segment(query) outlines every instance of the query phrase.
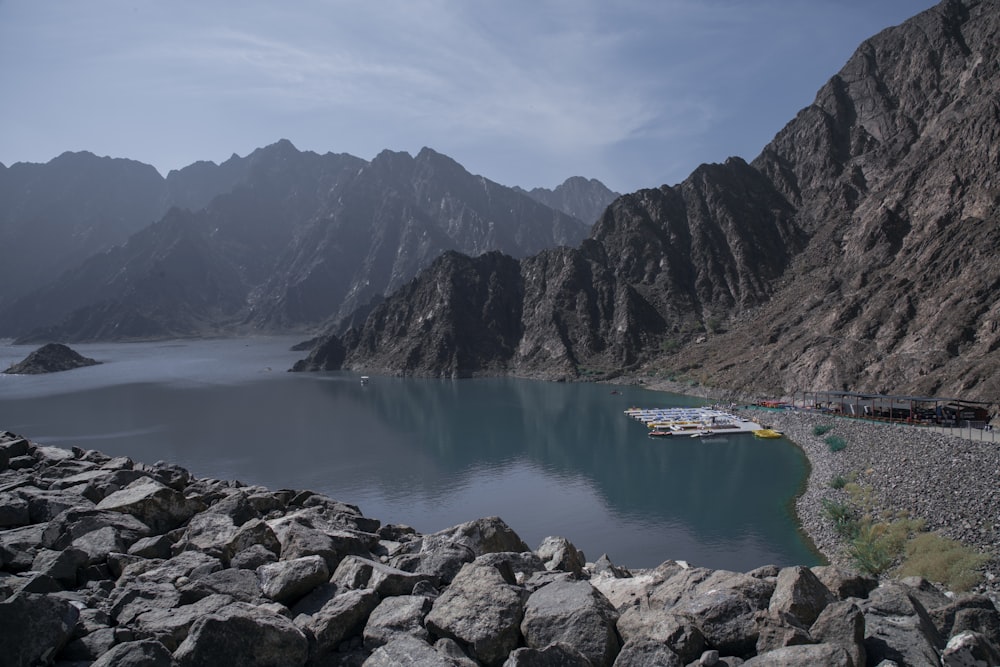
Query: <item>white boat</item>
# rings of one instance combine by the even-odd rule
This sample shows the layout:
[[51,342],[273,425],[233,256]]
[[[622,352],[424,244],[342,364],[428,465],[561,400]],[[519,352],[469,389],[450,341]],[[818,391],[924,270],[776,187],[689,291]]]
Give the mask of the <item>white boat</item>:
[[367,385],[369,382],[369,377],[367,376],[362,376],[361,375],[360,380],[361,385]]

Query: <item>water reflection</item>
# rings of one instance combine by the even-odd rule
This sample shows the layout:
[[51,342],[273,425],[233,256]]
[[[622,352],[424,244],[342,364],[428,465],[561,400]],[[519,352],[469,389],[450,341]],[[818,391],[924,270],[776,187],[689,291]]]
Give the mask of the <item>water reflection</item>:
[[262,368],[286,368],[295,355],[276,345],[248,351],[208,342],[148,349],[110,345],[103,351],[113,360],[118,352],[128,359],[85,382],[82,374],[44,393],[29,384],[0,383],[0,426],[48,443],[89,447],[143,461],[172,460],[203,476],[238,479],[275,488],[310,488],[359,505],[367,515],[430,532],[479,516],[500,515],[532,546],[553,532],[570,538],[592,558],[606,551],[614,560],[634,567],[651,566],[671,557],[701,565],[745,569],[766,563],[815,563],[786,509],[806,471],[802,453],[784,441],[759,441],[748,436],[670,441],[648,439],[645,427],[622,415],[630,405],[693,405],[699,400],[650,392],[634,387],[612,389],[606,385],[545,383],[501,378],[449,381],[375,377],[364,387],[355,375],[263,373]]

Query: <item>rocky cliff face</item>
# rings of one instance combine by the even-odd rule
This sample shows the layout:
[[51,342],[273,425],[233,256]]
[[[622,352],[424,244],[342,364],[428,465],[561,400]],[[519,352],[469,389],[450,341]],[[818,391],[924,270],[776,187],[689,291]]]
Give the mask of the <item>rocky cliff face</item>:
[[[1000,341],[1000,281],[997,172],[1000,161],[1000,116],[998,112],[1000,3],[950,0],[864,42],[847,64],[750,164],[734,158],[721,165],[703,165],[680,185],[633,193],[617,199],[594,225],[589,242],[565,256],[566,264],[590,263],[577,291],[545,277],[521,306],[523,338],[571,375],[614,363],[616,368],[679,377],[760,393],[819,388],[996,397]],[[535,353],[505,360],[506,369],[521,373],[553,367]],[[347,352],[350,365],[381,364],[379,351]],[[607,307],[611,292],[629,307]],[[546,264],[548,254],[521,264]]]
[[[386,151],[369,163],[353,156],[300,152],[284,140],[241,159],[235,157],[222,165],[198,164],[170,174],[166,189],[173,200],[190,204],[192,211],[173,209],[163,219],[133,235],[126,243],[90,258],[54,282],[0,310],[0,335],[69,340],[123,339],[231,333],[243,330],[301,330],[328,320],[336,320],[403,284],[443,252],[453,248],[474,256],[495,248],[520,258],[555,245],[577,245],[587,229],[582,222],[481,177],[471,175],[451,159],[425,148],[417,157]],[[231,188],[197,209],[216,188]]]

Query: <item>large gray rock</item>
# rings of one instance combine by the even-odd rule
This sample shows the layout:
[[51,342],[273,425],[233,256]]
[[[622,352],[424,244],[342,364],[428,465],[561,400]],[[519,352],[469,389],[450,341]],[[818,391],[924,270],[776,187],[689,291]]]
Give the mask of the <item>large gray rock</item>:
[[604,596],[587,581],[557,581],[538,589],[528,598],[520,628],[528,647],[539,649],[557,642],[567,644],[582,653],[596,667],[606,667],[612,664],[621,647],[615,625],[620,615]]
[[171,530],[188,520],[198,511],[205,508],[200,503],[190,500],[181,493],[151,478],[145,477],[138,479],[124,488],[107,496],[96,505],[99,510],[111,510],[132,515],[151,528],[154,533],[161,534]]
[[889,582],[881,585],[870,593],[869,598],[860,604],[865,620],[865,652],[868,663],[876,664],[887,659],[903,665],[939,664],[939,652],[946,645],[923,606],[912,594],[913,588],[897,582]]
[[626,641],[616,659],[613,667],[683,667],[686,663],[666,645],[653,639],[644,638]]
[[192,625],[199,619],[209,614],[219,611],[233,603],[234,599],[226,595],[210,595],[194,603],[174,607],[153,609],[139,614],[128,624],[138,637],[155,639],[173,652],[185,640]]
[[854,667],[862,667],[866,664],[865,641],[865,619],[859,607],[853,601],[840,601],[829,604],[820,614],[809,629],[809,633],[816,641],[839,645],[843,647],[849,656]]
[[806,627],[812,624],[827,604],[833,600],[832,594],[810,569],[800,566],[782,568],[778,576],[775,589],[769,604],[769,610],[772,615],[784,613],[790,614]]
[[842,600],[852,597],[861,598],[866,598],[870,592],[878,586],[877,578],[833,565],[817,566],[810,568],[819,580],[837,599]]
[[987,596],[967,594],[957,598],[943,606],[928,610],[930,616],[942,637],[949,637],[965,630],[971,630],[982,634],[995,644],[1000,645],[1000,615],[991,599]]
[[365,625],[363,632],[364,644],[366,648],[373,649],[386,644],[401,636],[411,636],[426,642],[429,635],[423,625],[424,620],[432,605],[428,598],[421,596],[402,595],[383,599],[371,613]]
[[231,517],[224,513],[207,511],[196,514],[192,517],[177,542],[173,548],[174,553],[189,550],[204,552],[216,557],[222,558],[226,552],[227,547],[232,541],[239,529]]
[[32,523],[40,523],[53,520],[62,513],[68,510],[85,510],[94,507],[94,503],[72,490],[63,489],[59,490],[38,488],[34,486],[22,486],[14,492],[28,503],[29,518]]
[[314,588],[326,582],[330,575],[326,563],[322,557],[314,555],[262,565],[256,570],[262,594],[273,600],[284,603],[291,603],[305,595]]
[[723,655],[745,656],[754,654],[759,636],[759,632],[756,621],[757,610],[745,596],[734,590],[728,589],[718,589],[705,592],[687,599],[673,608],[673,612],[686,617],[700,630],[709,647],[717,649]]
[[158,641],[150,639],[127,642],[116,645],[93,662],[89,667],[174,667],[173,657],[170,651]]
[[568,540],[562,537],[549,536],[545,538],[535,551],[547,570],[559,570],[581,575],[586,564],[585,556]]
[[377,594],[369,590],[354,590],[335,595],[315,613],[297,615],[294,620],[295,625],[308,633],[311,638],[310,645],[310,655],[315,660],[335,651],[342,642],[351,637],[360,636],[370,615],[379,603]]
[[941,663],[946,667],[979,667],[983,665],[995,666],[1000,664],[1000,650],[984,636],[972,631],[963,631],[950,638],[942,654]]
[[681,659],[684,664],[692,662],[705,651],[705,640],[700,630],[687,618],[662,609],[652,609],[639,606],[632,606],[622,611],[616,628],[625,643],[651,640],[666,646]]
[[842,646],[833,644],[816,644],[812,645],[797,645],[778,649],[750,659],[743,663],[744,667],[801,667],[805,666],[840,667],[852,667],[852,663],[847,653]]
[[225,563],[230,563],[233,557],[249,548],[256,546],[262,547],[271,552],[277,557],[281,552],[281,543],[268,524],[263,519],[250,519],[239,527],[228,542],[223,547],[222,558]]
[[[150,528],[140,520],[130,515],[110,510],[86,509],[71,508],[62,512],[48,523],[42,536],[42,545],[49,549],[60,550],[72,545],[88,552],[94,560],[102,559],[111,551],[125,552],[138,539],[149,536],[151,532]],[[94,536],[88,539],[90,535],[104,530],[102,536]]]
[[424,537],[424,550],[432,550],[436,547],[446,543],[460,544],[470,548],[475,557],[490,553],[531,551],[528,547],[501,518],[493,516],[470,521]]
[[453,639],[469,649],[472,657],[488,665],[500,665],[520,641],[520,626],[524,613],[524,591],[509,584],[495,567],[471,563],[462,567],[446,591],[439,596],[425,620],[425,627],[436,635]]
[[756,652],[760,654],[789,646],[809,644],[816,643],[808,630],[801,625],[797,618],[787,613],[760,613],[758,617],[757,629],[759,634],[756,645]]
[[400,636],[384,645],[377,648],[363,663],[363,667],[458,667],[461,663],[438,651],[425,641],[409,636]]
[[368,588],[373,590],[383,597],[403,595],[409,595],[417,583],[423,581],[433,581],[433,577],[426,574],[406,572],[370,559],[362,558],[358,556],[347,556],[340,563],[331,578],[332,582],[344,588]]
[[60,551],[42,549],[36,555],[32,565],[32,570],[49,576],[58,581],[64,586],[70,588],[75,587],[77,583],[77,575],[80,569],[88,563],[89,559],[88,554],[81,550],[70,547]]
[[25,359],[12,365],[2,372],[9,374],[41,374],[65,371],[99,364],[100,362],[91,358],[84,357],[64,344],[58,343],[48,343],[31,352]]
[[28,593],[22,593],[0,603],[0,659],[4,664],[17,665],[49,664],[70,639],[79,617],[79,610],[67,601],[53,597]]
[[176,584],[184,604],[189,604],[210,595],[219,594],[227,596],[239,601],[249,603],[260,603],[265,602],[256,573],[249,570],[226,568],[192,578],[185,582]]
[[29,524],[31,521],[29,510],[29,502],[23,497],[15,493],[4,492],[0,494],[0,530]]
[[305,664],[308,657],[308,641],[304,634],[288,619],[264,608],[237,602],[197,620],[191,628],[187,637],[173,654],[177,667],[201,667],[205,665],[240,665],[244,667],[298,667]]
[[542,648],[523,647],[514,650],[503,664],[503,667],[591,667],[592,663],[578,649],[563,643],[555,643]]

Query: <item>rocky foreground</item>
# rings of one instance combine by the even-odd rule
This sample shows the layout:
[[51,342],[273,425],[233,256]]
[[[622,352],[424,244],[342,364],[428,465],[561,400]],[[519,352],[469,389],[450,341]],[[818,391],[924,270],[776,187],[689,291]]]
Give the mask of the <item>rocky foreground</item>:
[[652,570],[632,574],[604,557],[591,564],[564,538],[550,537],[532,551],[499,517],[480,519],[429,535],[366,517],[355,507],[309,491],[272,490],[231,481],[197,478],[173,464],[143,464],[90,451],[39,446],[12,433],[0,435],[0,665],[451,665],[583,665],[964,665],[1000,663],[1000,611],[983,595],[949,596],[921,579],[880,582],[839,567],[764,567],[748,573],[707,570],[671,560]]

